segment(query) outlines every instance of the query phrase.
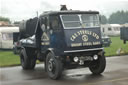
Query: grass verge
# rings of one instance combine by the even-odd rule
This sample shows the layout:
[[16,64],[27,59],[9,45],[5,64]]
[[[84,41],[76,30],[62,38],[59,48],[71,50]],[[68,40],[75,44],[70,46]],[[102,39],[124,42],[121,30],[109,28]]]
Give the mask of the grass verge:
[[0,67],[9,66],[13,66],[21,64],[20,63],[20,59],[19,55],[14,55],[12,51],[0,51]]
[[[105,56],[114,56],[121,55],[128,54],[128,41],[125,45],[121,39],[120,41],[120,37],[111,37],[112,42],[110,46],[111,47],[105,47],[104,49],[106,53],[105,52]],[[120,48],[121,49],[119,53],[120,54],[117,54],[117,50],[118,52]]]

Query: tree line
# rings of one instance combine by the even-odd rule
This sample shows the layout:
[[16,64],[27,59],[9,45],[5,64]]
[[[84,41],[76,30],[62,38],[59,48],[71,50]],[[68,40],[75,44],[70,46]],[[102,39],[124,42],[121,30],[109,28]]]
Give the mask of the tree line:
[[10,22],[10,19],[9,18],[0,16],[0,21]]
[[[113,13],[108,17],[110,18],[106,18],[106,16],[105,15],[101,15],[101,24],[108,24],[106,23],[111,24],[123,24],[128,23],[128,11],[125,11],[121,10],[123,11],[118,11]],[[10,23],[11,22],[9,18],[3,17],[0,16],[0,21],[5,21]],[[13,22],[16,23],[18,22]]]
[[113,13],[108,17],[110,18],[106,18],[106,16],[105,15],[101,15],[101,24],[108,24],[106,23],[113,24],[123,24],[128,23],[128,11],[125,11],[121,10],[123,11],[118,11]]

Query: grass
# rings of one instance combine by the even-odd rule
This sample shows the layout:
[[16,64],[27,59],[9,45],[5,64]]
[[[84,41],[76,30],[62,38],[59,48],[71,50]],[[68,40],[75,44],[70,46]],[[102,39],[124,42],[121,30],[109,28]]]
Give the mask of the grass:
[[12,51],[0,51],[0,67],[9,66],[19,65],[20,63],[20,57],[18,55],[14,55]]
[[[120,40],[120,37],[111,37],[111,40],[112,42],[110,47],[105,47],[104,49],[106,53],[105,52],[105,56],[112,56],[121,55],[128,54],[128,42],[125,44],[124,45],[123,40]],[[121,51],[118,55],[117,53],[117,49],[118,50],[121,49]]]
[[[112,42],[110,47],[106,47],[104,48],[106,53],[105,52],[105,56],[113,56],[125,54],[128,54],[128,42],[125,44],[124,45],[122,40],[120,40],[120,37],[111,37]],[[20,63],[20,59],[19,55],[14,55],[12,51],[0,51],[0,67],[11,66],[19,65]],[[118,54],[116,53],[118,49],[119,49],[122,48],[121,54]]]
[[[125,45],[121,39],[120,41],[120,37],[111,37],[111,40],[112,42],[110,47],[105,47],[104,49],[106,53],[105,52],[105,56],[114,56],[119,55],[128,54],[128,41]],[[117,50],[120,50],[118,49],[122,49],[120,53],[121,54],[117,54]]]

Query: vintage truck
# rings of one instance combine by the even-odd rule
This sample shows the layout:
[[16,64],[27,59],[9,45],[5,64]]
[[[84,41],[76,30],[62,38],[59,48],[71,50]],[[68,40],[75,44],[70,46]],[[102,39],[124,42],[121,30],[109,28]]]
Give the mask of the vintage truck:
[[48,74],[48,76],[52,79],[59,79],[61,76],[64,69],[71,69],[79,67],[88,67],[90,71],[94,74],[100,74],[105,70],[106,64],[106,59],[104,55],[104,50],[102,46],[101,32],[100,29],[100,21],[99,12],[97,11],[88,11],[68,10],[64,10],[62,11],[51,11],[45,12],[38,17],[24,21],[20,24],[20,28],[19,41],[18,40],[20,47],[20,58],[22,67],[24,70],[33,69],[34,69],[36,62],[36,60],[43,61],[45,66],[45,70]]

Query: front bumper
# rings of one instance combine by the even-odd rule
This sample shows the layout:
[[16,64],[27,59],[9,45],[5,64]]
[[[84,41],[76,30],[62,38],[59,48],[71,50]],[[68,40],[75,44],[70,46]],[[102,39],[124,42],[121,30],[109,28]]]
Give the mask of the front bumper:
[[103,48],[96,48],[92,49],[88,49],[76,50],[67,50],[63,52],[65,53],[69,53],[80,52],[84,52],[91,51],[104,50]]

